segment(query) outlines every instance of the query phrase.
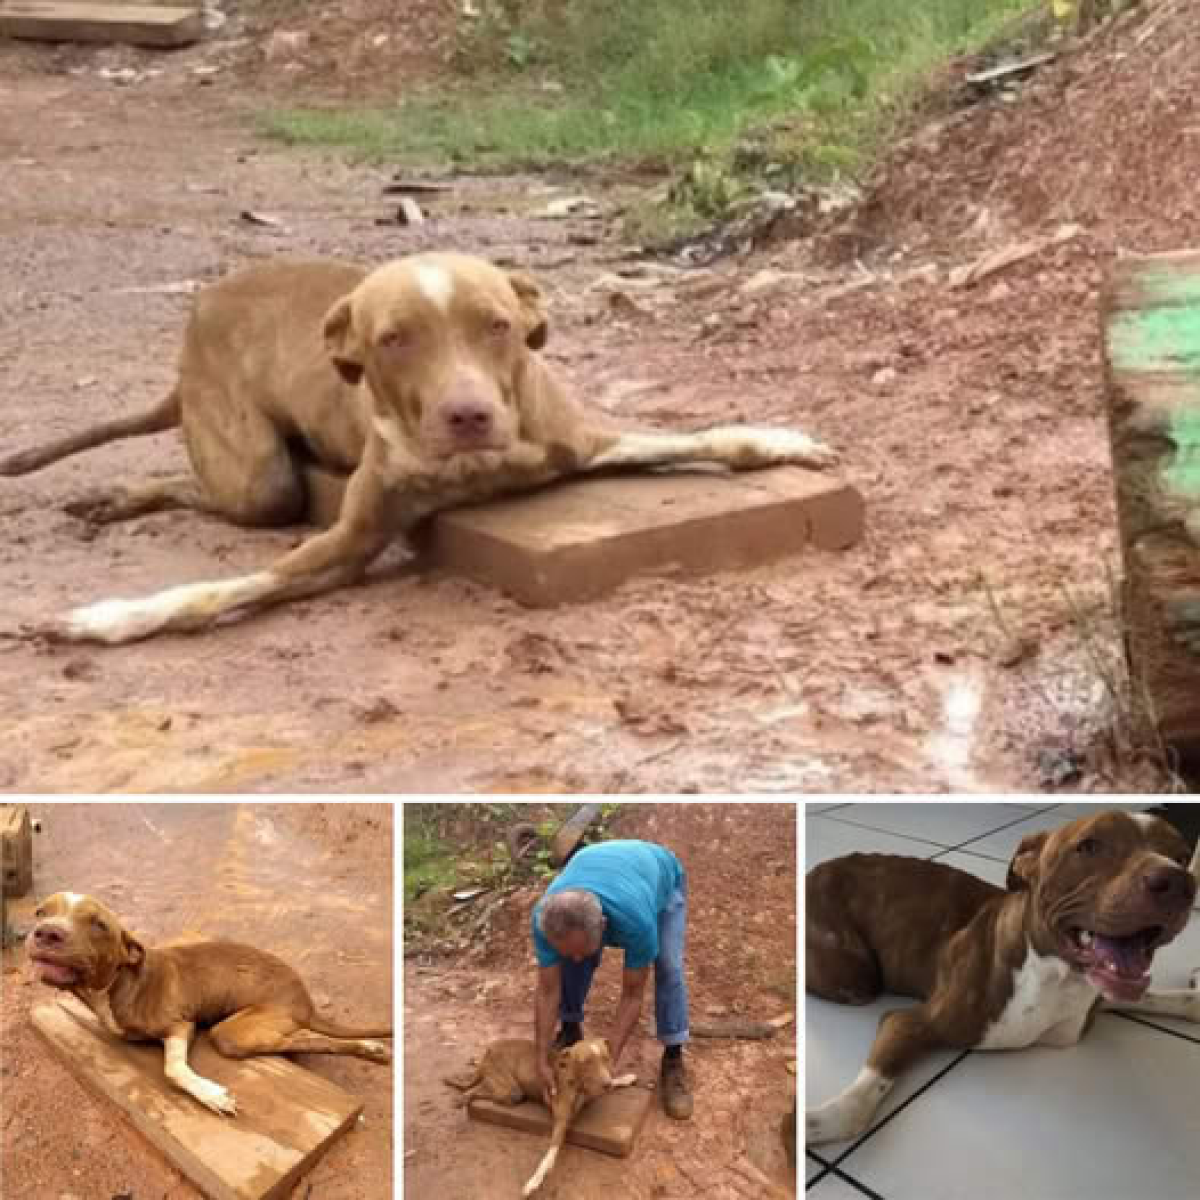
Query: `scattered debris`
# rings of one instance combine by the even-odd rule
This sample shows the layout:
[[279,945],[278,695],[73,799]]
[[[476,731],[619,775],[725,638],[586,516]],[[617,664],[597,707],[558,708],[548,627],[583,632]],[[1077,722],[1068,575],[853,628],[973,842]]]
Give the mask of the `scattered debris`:
[[576,196],[556,199],[550,202],[536,215],[548,219],[565,219],[571,217],[579,217],[587,219],[595,219],[601,215],[600,205],[594,200],[585,196]]
[[402,196],[399,201],[396,217],[397,222],[402,225],[411,226],[424,224],[426,218],[420,206],[415,199],[409,196]]
[[953,290],[972,286],[984,279],[1038,254],[1050,247],[1064,243],[1079,236],[1084,232],[1082,227],[1076,224],[1067,224],[1060,227],[1050,236],[1012,244],[986,254],[971,264],[955,268],[949,272],[948,283]]
[[382,191],[384,195],[416,195],[435,196],[449,193],[453,190],[451,185],[447,183],[406,178],[398,176],[383,186]]
[[239,219],[245,223],[266,228],[278,232],[286,232],[285,227],[279,219],[270,215],[256,212],[252,210],[242,210],[239,215]]
[[1041,67],[1055,60],[1057,56],[1053,51],[1003,63],[985,70],[975,72],[966,76],[965,82],[983,92],[992,90],[1014,81],[1026,78]]

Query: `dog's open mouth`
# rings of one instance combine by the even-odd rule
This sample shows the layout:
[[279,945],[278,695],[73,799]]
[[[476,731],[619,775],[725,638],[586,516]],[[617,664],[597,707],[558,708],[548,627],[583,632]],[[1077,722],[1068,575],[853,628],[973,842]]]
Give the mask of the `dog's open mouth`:
[[82,977],[79,969],[65,962],[44,955],[32,955],[30,961],[36,978],[40,982],[54,986],[69,987],[80,983]]
[[1128,1001],[1140,999],[1150,985],[1150,971],[1154,951],[1173,936],[1164,925],[1151,925],[1125,936],[1106,935],[1077,926],[1071,927],[1067,934],[1072,960],[1107,999],[1114,1001]]

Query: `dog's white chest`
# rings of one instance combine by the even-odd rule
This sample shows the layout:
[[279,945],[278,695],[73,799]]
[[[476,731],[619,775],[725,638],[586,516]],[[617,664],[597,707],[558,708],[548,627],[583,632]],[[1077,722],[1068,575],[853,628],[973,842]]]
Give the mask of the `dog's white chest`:
[[1057,956],[1040,956],[1030,947],[1022,964],[1016,973],[1012,995],[998,1017],[987,1027],[979,1044],[979,1049],[1006,1049],[1026,1047],[1039,1042],[1059,1046],[1071,1045],[1079,1040],[1098,994],[1096,988]]

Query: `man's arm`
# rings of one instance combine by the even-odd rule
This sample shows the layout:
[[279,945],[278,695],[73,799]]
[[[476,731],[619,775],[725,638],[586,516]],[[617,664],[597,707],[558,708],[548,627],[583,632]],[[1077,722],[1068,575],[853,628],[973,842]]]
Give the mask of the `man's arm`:
[[616,1066],[639,1019],[646,982],[650,970],[649,966],[635,970],[624,970],[622,978],[622,988],[617,1011],[615,1027],[611,1041],[612,1063]]
[[561,964],[548,967],[539,967],[535,997],[535,1039],[539,1069],[548,1064],[561,995]]

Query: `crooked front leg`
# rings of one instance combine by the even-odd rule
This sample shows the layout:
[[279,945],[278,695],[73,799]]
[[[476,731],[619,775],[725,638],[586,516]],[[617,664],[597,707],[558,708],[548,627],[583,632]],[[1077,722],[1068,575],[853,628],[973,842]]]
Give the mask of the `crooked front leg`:
[[168,1037],[164,1039],[165,1075],[176,1087],[190,1095],[207,1108],[218,1115],[227,1116],[237,1115],[238,1110],[235,1098],[224,1086],[197,1074],[189,1065],[187,1060],[188,1052],[195,1028],[194,1024],[180,1024],[172,1029]]
[[310,538],[264,570],[221,581],[208,581],[178,586],[135,599],[109,599],[78,608],[34,631],[62,641],[92,641],[119,645],[170,631],[193,631],[235,612],[244,612],[327,591],[358,580],[391,539],[397,527],[389,508],[389,494],[376,473],[365,465],[350,479],[341,516],[333,527]]
[[817,468],[830,467],[839,460],[836,451],[796,429],[743,425],[731,425],[685,434],[657,433],[621,433],[613,443],[590,460],[585,467],[588,471],[667,465],[714,463],[736,470],[748,470],[788,464]]
[[894,1011],[884,1014],[867,1062],[852,1083],[837,1096],[824,1104],[806,1111],[806,1143],[814,1145],[857,1138],[868,1130],[882,1102],[892,1089],[901,1073],[939,1043],[927,1022],[923,1005],[911,1009]]

